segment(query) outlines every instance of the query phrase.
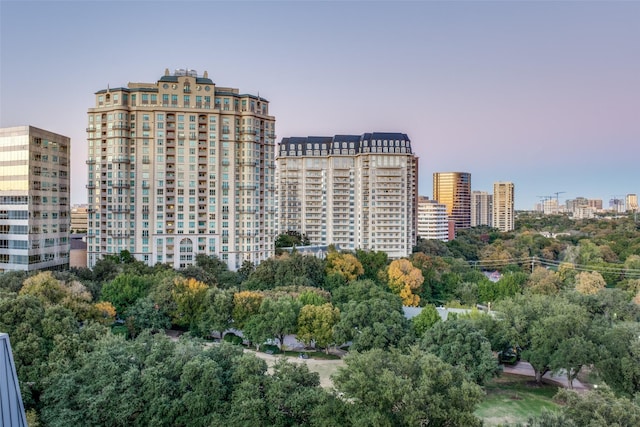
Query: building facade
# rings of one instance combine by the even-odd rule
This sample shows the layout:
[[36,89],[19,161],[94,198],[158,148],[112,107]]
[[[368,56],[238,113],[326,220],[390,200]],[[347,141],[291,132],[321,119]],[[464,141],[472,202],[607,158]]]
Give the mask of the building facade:
[[416,242],[416,233],[418,158],[413,154],[408,136],[400,133],[366,133],[362,135],[337,135],[333,137],[299,137],[283,138],[278,148],[278,222],[279,232],[296,231],[306,235],[313,245],[334,244],[344,250],[362,249],[386,252],[391,259],[409,256]]
[[449,222],[446,210],[446,206],[435,201],[421,196],[418,200],[417,231],[418,237],[421,239],[439,240],[445,242],[449,241]]
[[471,227],[471,174],[464,172],[437,172],[433,174],[433,199],[447,207],[447,213],[450,219],[454,221],[456,229],[462,229]]
[[637,194],[627,194],[625,198],[626,206],[627,211],[637,212],[638,210],[638,198]]
[[31,126],[21,126],[0,129],[0,271],[14,270],[67,269],[69,264],[69,208],[69,160],[70,138]]
[[172,74],[167,71],[156,83],[129,83],[127,87],[103,89],[95,93],[95,106],[88,109],[88,210],[88,266],[93,267],[102,256],[127,250],[138,259],[149,264],[166,263],[178,269],[194,263],[196,254],[216,255],[234,271],[246,260],[256,264],[274,254],[275,229],[275,118],[269,114],[269,102],[258,96],[240,93],[238,89],[218,86],[205,73],[201,77],[193,70],[177,70]]
[[87,206],[73,206],[70,211],[71,223],[71,231],[75,233],[86,233],[87,229],[88,219],[88,211]]
[[485,226],[493,227],[493,195],[483,191],[472,191],[471,196],[471,227],[486,225]]
[[515,221],[514,200],[514,184],[511,182],[494,182],[493,205],[493,227],[503,232],[511,231],[515,228],[514,221]]

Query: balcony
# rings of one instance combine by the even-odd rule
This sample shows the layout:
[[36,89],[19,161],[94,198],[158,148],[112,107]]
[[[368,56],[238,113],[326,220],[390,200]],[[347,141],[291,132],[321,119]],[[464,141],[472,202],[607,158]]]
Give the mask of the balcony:
[[123,188],[127,189],[130,188],[130,184],[127,182],[120,181],[118,182],[114,182],[112,185],[113,188]]
[[130,163],[130,158],[128,157],[116,157],[111,161],[114,163]]
[[116,230],[109,230],[107,233],[109,237],[116,238],[127,238],[131,237],[131,235],[128,231]]
[[118,206],[110,206],[109,209],[112,213],[130,213],[130,209],[128,207]]
[[96,160],[94,159],[89,159],[84,162],[88,165],[92,165],[96,163]]

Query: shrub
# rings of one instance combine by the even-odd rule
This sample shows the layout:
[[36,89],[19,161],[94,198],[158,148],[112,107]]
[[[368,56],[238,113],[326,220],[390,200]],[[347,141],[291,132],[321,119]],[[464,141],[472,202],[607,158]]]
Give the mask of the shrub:
[[225,334],[223,341],[228,342],[235,345],[242,345],[243,341],[242,337],[239,336],[231,332]]

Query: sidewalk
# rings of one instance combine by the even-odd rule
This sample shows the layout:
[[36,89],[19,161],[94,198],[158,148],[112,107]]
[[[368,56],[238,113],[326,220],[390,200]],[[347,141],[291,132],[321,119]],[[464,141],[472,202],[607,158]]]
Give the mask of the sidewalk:
[[[534,370],[528,362],[521,361],[514,365],[503,365],[503,372],[511,374],[526,376],[531,377],[535,377]],[[553,382],[565,388],[569,387],[566,375],[552,375],[552,372],[547,372],[543,377],[543,379]],[[578,392],[590,390],[591,388],[584,384],[577,379],[573,379],[573,389]]]

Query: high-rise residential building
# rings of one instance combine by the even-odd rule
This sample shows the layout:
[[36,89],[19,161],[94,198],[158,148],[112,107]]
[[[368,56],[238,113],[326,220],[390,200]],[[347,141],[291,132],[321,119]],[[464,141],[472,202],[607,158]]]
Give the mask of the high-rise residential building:
[[15,270],[64,269],[68,268],[70,247],[69,240],[69,168],[70,138],[31,126],[21,126],[0,129],[0,271]]
[[626,200],[622,198],[616,197],[613,198],[609,200],[609,204],[610,210],[615,212],[618,213],[623,213],[627,211],[625,204]]
[[576,209],[586,206],[588,206],[588,199],[584,197],[579,196],[574,199],[567,199],[565,203],[567,212],[571,213],[575,212]]
[[601,211],[603,208],[603,203],[602,199],[588,199],[588,206],[593,208],[598,211]]
[[511,182],[494,182],[493,205],[493,227],[504,232],[510,231],[514,229],[515,212],[514,209],[514,184]]
[[464,172],[437,172],[433,174],[433,199],[447,206],[447,213],[450,219],[454,221],[456,229],[462,229],[471,227],[471,174]]
[[418,158],[413,154],[410,140],[405,133],[366,133],[362,135],[338,135],[331,137],[299,137],[283,138],[278,148],[278,214],[279,232],[296,231],[306,235],[313,245],[335,244],[342,250],[362,249],[386,252],[391,259],[409,256],[416,242],[416,229],[418,170]]
[[418,200],[417,229],[418,237],[422,239],[440,240],[446,242],[449,240],[449,222],[446,210],[446,206],[426,197],[420,196]]
[[88,243],[88,266],[93,267],[102,256],[126,250],[147,264],[166,263],[180,269],[193,263],[197,254],[216,256],[234,270],[246,260],[256,264],[274,253],[275,199],[275,118],[269,114],[269,102],[258,96],[240,93],[238,89],[218,86],[208,76],[206,70],[201,77],[193,70],[180,69],[171,75],[168,69],[156,83],[130,83],[125,87],[103,89],[95,93],[95,106],[88,109],[88,200],[89,204]]
[[71,221],[71,231],[75,233],[86,233],[87,229],[88,219],[88,210],[86,205],[79,206],[75,206],[71,207],[70,215]]
[[484,225],[491,227],[493,226],[493,196],[487,192],[483,191],[472,191],[471,196],[471,225],[472,227]]
[[638,199],[637,194],[627,194],[626,197],[626,207],[627,211],[631,211],[636,212],[638,211]]

